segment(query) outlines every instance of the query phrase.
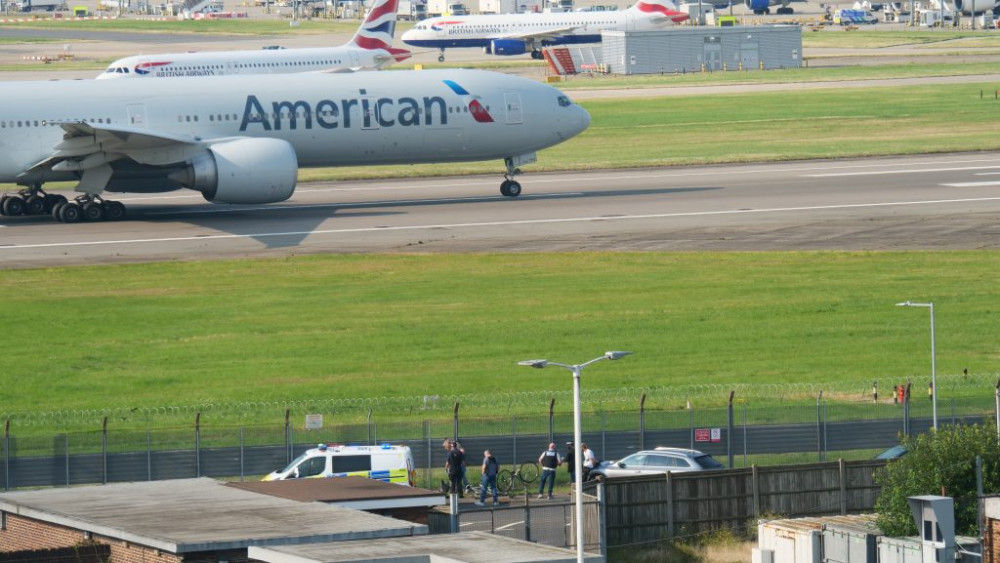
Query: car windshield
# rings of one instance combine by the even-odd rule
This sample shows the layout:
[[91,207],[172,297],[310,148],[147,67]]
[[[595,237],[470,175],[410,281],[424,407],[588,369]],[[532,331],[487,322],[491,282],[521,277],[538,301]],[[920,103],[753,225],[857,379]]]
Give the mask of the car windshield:
[[706,454],[696,457],[695,460],[702,468],[707,469],[723,469],[725,466],[713,458],[709,455]]
[[280,473],[285,473],[289,471],[299,464],[302,460],[306,458],[309,452],[306,452],[297,457],[287,466],[280,471]]

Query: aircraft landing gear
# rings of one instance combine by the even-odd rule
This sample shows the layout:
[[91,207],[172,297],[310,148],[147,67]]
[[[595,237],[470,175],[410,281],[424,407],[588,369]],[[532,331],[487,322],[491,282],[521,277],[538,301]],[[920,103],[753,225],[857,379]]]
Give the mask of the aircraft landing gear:
[[124,204],[116,201],[105,200],[98,195],[84,194],[76,197],[73,202],[64,201],[56,205],[51,211],[52,216],[55,220],[66,223],[76,223],[82,221],[94,222],[103,221],[116,221],[124,219],[127,213]]
[[544,58],[543,53],[539,50],[536,49],[531,51],[530,56],[533,60],[541,60]]
[[36,184],[18,191],[17,195],[3,195],[0,199],[0,215],[10,216],[31,215],[41,215],[50,213],[53,207],[61,202],[65,202],[66,198],[62,195],[45,193],[41,188],[41,184]]
[[514,180],[513,177],[520,174],[521,170],[515,167],[511,158],[505,158],[506,173],[504,175],[504,180],[501,184],[500,191],[503,196],[510,197],[516,197],[520,195],[522,190],[520,183]]
[[445,60],[445,50],[442,48],[439,53],[438,60],[438,62],[443,63]]

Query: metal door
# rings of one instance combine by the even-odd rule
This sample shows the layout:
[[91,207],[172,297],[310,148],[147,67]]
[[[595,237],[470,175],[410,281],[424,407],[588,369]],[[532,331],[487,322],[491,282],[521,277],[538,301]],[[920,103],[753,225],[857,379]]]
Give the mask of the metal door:
[[722,69],[722,47],[720,43],[716,42],[705,42],[703,51],[706,70],[713,71]]
[[127,106],[128,122],[129,126],[137,128],[147,128],[147,119],[146,108],[144,104],[128,104]]
[[516,93],[505,93],[504,96],[505,103],[506,123],[509,124],[519,124],[523,122],[523,117],[520,94]]

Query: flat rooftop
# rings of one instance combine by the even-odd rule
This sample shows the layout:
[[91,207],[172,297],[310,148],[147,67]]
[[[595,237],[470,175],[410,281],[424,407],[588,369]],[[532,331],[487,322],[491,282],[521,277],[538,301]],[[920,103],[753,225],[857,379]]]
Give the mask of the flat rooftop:
[[244,548],[253,545],[277,545],[308,542],[337,542],[349,540],[398,537],[428,534],[426,526],[324,503],[295,501],[243,490],[209,478],[200,478],[21,491],[0,494],[0,510],[46,522],[119,539],[177,554],[192,552]]
[[338,477],[334,478],[300,479],[277,481],[233,482],[226,485],[243,490],[303,502],[321,502],[334,504],[338,506],[366,510],[437,506],[447,504],[447,498],[439,491],[434,491],[392,483],[387,483],[363,477]]
[[[553,547],[481,532],[456,533],[394,539],[378,539],[327,544],[289,545],[277,547],[250,547],[248,551],[249,558],[271,563],[358,563],[362,562],[415,563],[530,563],[538,562],[569,563],[577,561],[575,550]],[[604,562],[603,557],[598,554],[586,554],[584,560],[590,563]]]

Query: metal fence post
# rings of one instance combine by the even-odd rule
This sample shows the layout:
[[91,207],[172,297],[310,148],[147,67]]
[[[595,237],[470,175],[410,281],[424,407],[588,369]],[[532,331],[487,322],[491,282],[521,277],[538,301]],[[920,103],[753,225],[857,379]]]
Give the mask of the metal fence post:
[[150,431],[148,428],[146,431],[146,442],[147,464],[147,477],[149,481],[153,481],[152,472],[151,447],[151,438]]
[[286,465],[290,463],[292,459],[292,453],[293,447],[290,420],[290,408],[286,408],[285,412],[284,423],[285,447],[286,459],[285,461]]
[[646,394],[642,393],[640,401],[639,424],[639,450],[645,450],[644,438],[645,432],[645,414],[644,405],[646,398]]
[[201,477],[200,462],[200,419],[201,413],[200,411],[196,413],[195,428],[195,451],[196,473],[196,477]]
[[511,427],[512,449],[512,456],[511,463],[516,465],[517,459],[517,448],[518,440],[517,433],[516,414],[511,419]]
[[64,448],[65,464],[65,470],[66,484],[68,487],[71,483],[70,478],[70,456],[69,452],[70,448],[69,439],[69,433],[64,434],[65,438]]
[[240,470],[240,480],[241,482],[245,481],[245,427],[241,426],[239,429],[239,448]]
[[460,403],[456,402],[454,406],[453,415],[453,440],[459,441],[459,411]]
[[727,432],[726,443],[728,463],[729,468],[734,468],[734,460],[732,447],[734,422],[733,419],[733,403],[735,391],[731,391],[729,395],[727,414]]
[[692,404],[689,399],[687,402],[687,408],[689,412],[689,449],[694,449],[694,437],[695,432],[694,417],[694,413]]
[[744,468],[748,465],[748,450],[747,413],[747,404],[744,404],[743,409],[743,458]]
[[108,484],[108,469],[107,434],[108,418],[106,415],[103,419],[102,428],[102,466],[103,484]]
[[[5,420],[3,441],[4,459],[4,490],[6,491],[10,489],[10,420],[9,418]],[[1000,382],[998,382],[998,388],[1000,388]]]
[[369,445],[373,445],[372,438],[372,408],[369,406],[366,418],[366,422],[367,442]]
[[554,410],[555,398],[551,398],[550,401],[548,415],[548,425],[549,429],[548,436],[548,442],[554,442]]
[[822,391],[820,391],[817,397],[816,404],[816,410],[817,422],[816,426],[817,434],[817,452],[818,456],[817,460],[821,462],[823,449],[822,440],[822,435],[821,422],[822,418],[821,409]]

